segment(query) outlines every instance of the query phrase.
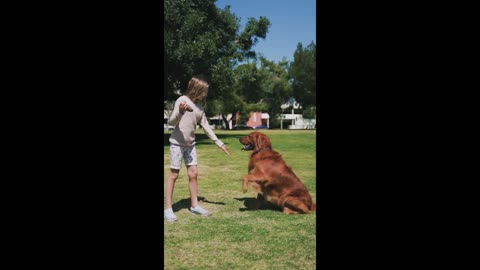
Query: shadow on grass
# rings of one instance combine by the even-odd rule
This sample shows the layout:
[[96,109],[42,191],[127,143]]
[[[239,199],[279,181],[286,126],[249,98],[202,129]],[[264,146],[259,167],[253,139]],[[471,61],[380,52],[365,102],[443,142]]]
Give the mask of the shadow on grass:
[[281,209],[280,207],[269,202],[263,202],[263,204],[257,209],[255,209],[255,203],[257,199],[255,198],[249,198],[246,197],[242,198],[234,198],[234,199],[239,201],[243,201],[244,203],[245,208],[239,208],[239,211],[247,211],[264,210],[268,210],[281,211]]
[[[172,208],[173,212],[177,212],[183,209],[189,209],[191,205],[191,202],[190,198],[186,198],[188,199],[182,199],[172,205]],[[197,197],[198,201],[201,202],[214,204],[225,205],[225,203],[223,202],[215,202],[207,200],[205,197]]]

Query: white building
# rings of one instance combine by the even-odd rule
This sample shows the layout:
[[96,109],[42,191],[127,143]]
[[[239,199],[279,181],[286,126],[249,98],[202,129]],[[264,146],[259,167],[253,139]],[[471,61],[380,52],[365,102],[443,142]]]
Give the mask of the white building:
[[[227,128],[225,125],[221,115],[216,115],[218,116],[210,117],[209,120],[210,125],[217,129],[227,129]],[[228,129],[232,129],[232,115],[231,113],[227,115],[226,120],[227,118],[229,128]]]
[[[281,122],[281,129],[287,128],[288,129],[316,129],[316,119],[305,119],[301,113],[298,113],[299,110],[302,110],[302,106],[298,103],[292,98],[286,103],[281,106],[282,110],[282,114],[278,115]],[[297,113],[294,111],[297,110]]]

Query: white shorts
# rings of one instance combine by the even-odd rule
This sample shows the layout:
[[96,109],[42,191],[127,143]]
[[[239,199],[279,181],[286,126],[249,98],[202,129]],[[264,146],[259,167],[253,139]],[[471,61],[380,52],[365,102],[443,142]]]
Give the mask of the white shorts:
[[171,168],[180,170],[181,168],[182,159],[186,160],[185,161],[185,166],[197,165],[197,157],[195,145],[191,146],[182,146],[174,144],[170,144],[170,154]]

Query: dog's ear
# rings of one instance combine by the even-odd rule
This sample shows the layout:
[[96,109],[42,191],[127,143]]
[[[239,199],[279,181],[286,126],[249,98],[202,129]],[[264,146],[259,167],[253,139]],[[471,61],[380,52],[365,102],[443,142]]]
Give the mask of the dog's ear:
[[271,142],[269,138],[265,135],[261,133],[255,133],[256,139],[255,147],[257,151],[258,150],[264,148],[271,148]]

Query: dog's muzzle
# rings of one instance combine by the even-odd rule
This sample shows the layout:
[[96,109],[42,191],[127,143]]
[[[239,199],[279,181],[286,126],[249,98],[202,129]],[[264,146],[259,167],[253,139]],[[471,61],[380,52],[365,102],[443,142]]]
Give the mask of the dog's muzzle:
[[252,150],[254,149],[254,145],[249,143],[249,144],[244,145],[241,149],[243,151],[247,151]]

